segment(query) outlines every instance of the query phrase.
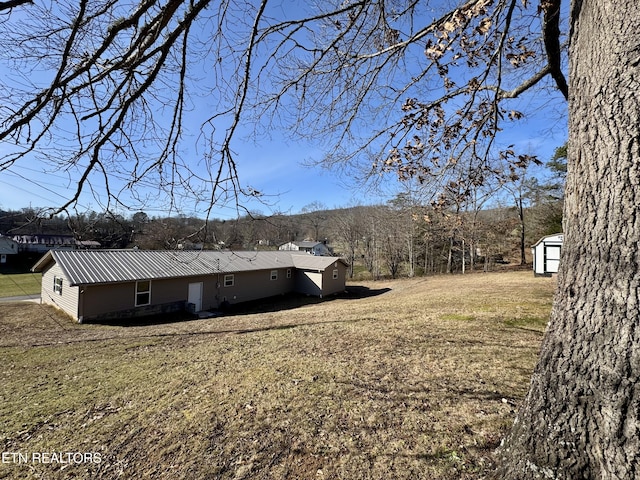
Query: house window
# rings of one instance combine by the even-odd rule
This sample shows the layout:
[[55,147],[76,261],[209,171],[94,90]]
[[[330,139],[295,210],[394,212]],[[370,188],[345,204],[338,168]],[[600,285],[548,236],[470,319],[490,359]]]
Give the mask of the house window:
[[333,272],[333,279],[338,279],[339,275],[339,273],[338,269],[334,269]]
[[137,281],[136,284],[136,297],[135,306],[142,306],[150,304],[151,290],[151,281]]
[[53,289],[54,293],[59,293],[57,294],[62,295],[63,278],[61,277],[55,276],[54,278],[54,282]]
[[270,277],[271,280],[277,280],[278,276],[278,270],[271,270]]
[[229,274],[224,276],[224,285],[225,287],[229,287],[234,286],[234,276],[233,274]]
[[287,269],[286,274],[286,278],[291,278],[292,274],[292,270],[291,269]]

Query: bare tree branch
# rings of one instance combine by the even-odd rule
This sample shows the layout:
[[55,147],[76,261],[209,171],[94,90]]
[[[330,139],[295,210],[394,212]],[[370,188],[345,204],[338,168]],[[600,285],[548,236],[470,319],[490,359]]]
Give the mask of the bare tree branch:
[[[139,0],[134,9],[119,0],[81,1],[77,4],[61,2],[50,7],[34,2],[24,10],[25,18],[7,18],[0,45],[14,49],[5,59],[15,73],[11,82],[0,83],[0,142],[7,147],[0,156],[0,171],[37,156],[53,168],[62,168],[80,184],[62,208],[68,208],[82,197],[83,184],[97,179],[108,192],[107,200],[124,205],[126,196],[152,202],[147,186],[154,185],[174,209],[185,199],[210,211],[218,202],[231,200],[241,209],[240,195],[257,196],[256,190],[243,187],[238,177],[235,149],[241,131],[254,126],[256,135],[283,128],[292,135],[320,143],[327,154],[316,163],[350,172],[361,178],[379,178],[380,173],[394,172],[401,178],[429,179],[441,176],[463,157],[479,170],[491,171],[491,158],[501,156],[496,139],[505,124],[522,116],[508,107],[509,100],[533,93],[551,77],[562,91],[559,0],[544,1],[540,10],[518,0],[469,0],[454,9],[436,11],[430,2],[357,1],[324,3],[307,15],[292,16],[266,0],[255,5],[229,0],[218,4],[207,0]],[[544,39],[530,34],[530,27],[538,21],[543,25]],[[208,101],[209,115],[198,117],[200,98]],[[194,117],[202,124],[199,135],[192,140]],[[9,8],[32,2],[3,2]]]
[[27,4],[33,3],[33,0],[12,0],[10,1],[6,1],[0,2],[0,11],[9,10],[13,8]]
[[560,10],[561,0],[543,0],[541,3],[541,8],[544,12],[544,19],[542,23],[542,30],[549,68],[550,73],[556,84],[567,101],[568,99],[568,85],[561,68],[560,26]]

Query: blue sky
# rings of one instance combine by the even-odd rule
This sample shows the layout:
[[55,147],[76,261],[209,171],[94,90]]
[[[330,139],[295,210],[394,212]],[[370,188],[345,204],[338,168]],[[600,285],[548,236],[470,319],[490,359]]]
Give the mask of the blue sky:
[[[384,202],[398,189],[394,178],[391,174],[386,181],[386,191],[375,193],[349,184],[349,179],[341,178],[340,174],[318,167],[306,167],[307,160],[322,154],[311,146],[300,143],[269,141],[263,141],[260,145],[246,144],[237,153],[239,175],[242,186],[250,186],[265,194],[264,203],[252,202],[247,206],[253,211],[268,214],[278,211],[286,213],[297,213],[307,205],[318,202],[330,208],[348,206],[352,204],[372,204]],[[60,202],[72,195],[75,186],[62,173],[50,172],[44,173],[38,163],[31,165],[23,163],[0,173],[0,209],[15,210],[27,207],[45,207],[54,202]],[[566,135],[562,128],[549,129],[549,118],[541,111],[541,118],[535,118],[520,127],[507,133],[501,140],[516,144],[520,150],[537,155],[544,161],[548,160],[556,148],[564,143]],[[213,216],[217,218],[235,218],[237,211],[232,203],[214,210]],[[85,194],[78,208],[100,211],[100,205],[91,195]],[[160,215],[164,212],[149,210],[149,215]]]
[[[263,203],[252,201],[248,207],[251,211],[269,214],[279,210],[285,213],[296,213],[309,204],[319,202],[331,208],[350,204],[355,198],[362,203],[376,203],[376,198],[362,198],[362,194],[345,187],[337,175],[322,168],[312,168],[304,165],[305,158],[310,158],[308,146],[284,144],[272,142],[258,146],[246,146],[237,153],[239,176],[242,185],[252,187],[264,194]],[[53,202],[61,202],[73,194],[75,187],[64,174],[57,172],[42,172],[41,164],[35,163],[30,165],[25,162],[0,173],[0,209],[9,210],[17,210],[26,207],[47,207]],[[229,205],[221,206],[213,211],[213,216],[219,218],[233,218],[238,214],[234,206],[230,201]],[[100,211],[100,205],[90,194],[85,193],[78,208]],[[163,212],[150,210],[149,215],[159,215]]]
[[[318,146],[289,138],[286,131],[270,132],[269,139],[261,139],[259,144],[248,142],[237,142],[234,146],[240,184],[245,187],[249,186],[265,194],[265,204],[253,201],[244,204],[248,209],[266,214],[277,212],[296,213],[309,204],[319,203],[331,208],[359,204],[371,204],[384,202],[399,189],[392,173],[384,182],[386,188],[378,194],[356,187],[339,173],[316,167],[307,167],[308,161],[321,159],[323,152]],[[76,187],[75,182],[61,171],[46,171],[46,166],[32,158],[0,172],[0,209],[15,210],[25,207],[46,207],[60,205],[74,193]],[[536,155],[543,161],[549,160],[555,148],[566,142],[566,121],[559,115],[534,104],[545,101],[535,101],[514,108],[528,113],[528,119],[502,135],[500,140],[504,145],[515,144],[518,152]],[[105,193],[96,185],[95,195],[90,191],[84,192],[78,205],[78,211],[88,210],[103,211],[100,197]],[[215,218],[233,218],[239,214],[232,201],[225,205],[218,205],[210,215]],[[195,118],[192,123],[186,126],[189,135],[196,135],[201,123]],[[144,210],[151,215],[164,215],[166,211],[152,207]],[[122,211],[126,216],[135,212]],[[196,215],[200,212],[183,212]]]
[[[307,205],[318,202],[330,208],[348,206],[354,204],[373,204],[385,202],[394,191],[395,179],[390,175],[387,181],[387,192],[374,193],[355,186],[344,185],[347,179],[341,179],[339,174],[322,168],[305,166],[305,159],[311,157],[308,146],[264,142],[262,146],[246,146],[238,155],[240,179],[243,185],[248,185],[265,194],[265,204],[254,202],[248,206],[253,211],[268,214],[278,211],[285,213],[297,213]],[[65,176],[59,173],[43,173],[37,164],[30,166],[22,164],[0,173],[0,210],[18,210],[25,207],[45,207],[54,202],[63,201],[71,195],[74,187]],[[544,119],[529,122],[527,127],[515,130],[506,138],[537,155],[544,161],[548,160],[556,148],[564,143],[566,136],[561,130],[552,136],[547,130]],[[214,210],[213,216],[217,218],[235,218],[237,210],[230,204]],[[80,212],[83,208],[101,211],[98,202],[89,195],[85,195],[79,207]],[[163,211],[151,211],[150,215],[161,215]]]
[[[316,146],[295,141],[287,137],[287,132],[270,132],[269,139],[256,144],[243,139],[251,136],[252,126],[248,124],[233,147],[239,173],[239,181],[242,187],[251,187],[265,194],[262,201],[249,201],[243,206],[252,211],[267,214],[276,212],[295,213],[313,202],[319,202],[330,207],[344,206],[352,202],[355,196],[361,203],[375,203],[377,199],[367,198],[344,187],[342,180],[333,173],[320,168],[310,168],[303,165],[310,159],[320,158],[322,153]],[[0,171],[0,209],[15,210],[27,207],[42,208],[55,207],[65,203],[75,193],[76,185],[73,178],[61,170],[53,170],[34,156],[22,159],[7,170]],[[211,114],[215,99],[200,96],[200,92],[195,94],[187,108],[193,114],[189,116],[189,123],[184,126],[185,134],[184,156],[189,157],[188,162],[198,162],[199,155],[194,146],[203,121]],[[106,191],[98,177],[92,184],[95,190],[85,189],[77,206],[78,211],[89,210],[102,211]],[[243,211],[236,208],[234,200],[230,200],[227,204],[217,205],[211,215],[217,218],[234,218]],[[9,70],[0,61],[0,82],[9,79],[19,85],[21,74]],[[29,80],[37,79],[43,86],[48,85],[53,71],[36,72],[30,75]],[[160,206],[144,208],[151,215],[176,214]],[[124,183],[112,178],[111,190]],[[293,14],[302,7],[292,9],[288,5],[287,14]],[[184,213],[198,215],[202,212],[186,211]],[[121,211],[127,216],[135,211]],[[274,8],[282,14],[277,4]],[[5,150],[0,143],[0,153]]]

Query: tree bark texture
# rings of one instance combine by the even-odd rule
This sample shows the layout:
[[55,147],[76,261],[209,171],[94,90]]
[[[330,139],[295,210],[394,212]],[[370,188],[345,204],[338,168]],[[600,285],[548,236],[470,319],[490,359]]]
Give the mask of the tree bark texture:
[[564,218],[565,239],[555,302],[529,392],[511,431],[498,452],[500,464],[499,479],[640,479],[640,330],[639,325],[640,291],[640,13],[637,0],[574,0],[572,4],[569,89],[569,160]]

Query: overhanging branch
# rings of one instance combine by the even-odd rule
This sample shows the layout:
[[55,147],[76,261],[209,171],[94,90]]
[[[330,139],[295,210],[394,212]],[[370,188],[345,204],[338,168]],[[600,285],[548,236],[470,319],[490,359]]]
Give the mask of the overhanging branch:
[[554,80],[558,88],[566,99],[568,99],[568,85],[561,68],[560,28],[559,28],[561,0],[545,0],[541,2],[541,7],[544,12],[542,30],[545,48],[547,55],[549,68],[549,72]]
[[501,90],[498,95],[500,99],[516,98],[523,93],[533,87],[538,83],[545,77],[551,73],[551,67],[547,65],[531,77],[513,89],[511,90]]
[[31,0],[11,0],[13,1],[8,1],[0,2],[0,11],[12,9],[12,8],[26,4],[29,4],[34,2]]

